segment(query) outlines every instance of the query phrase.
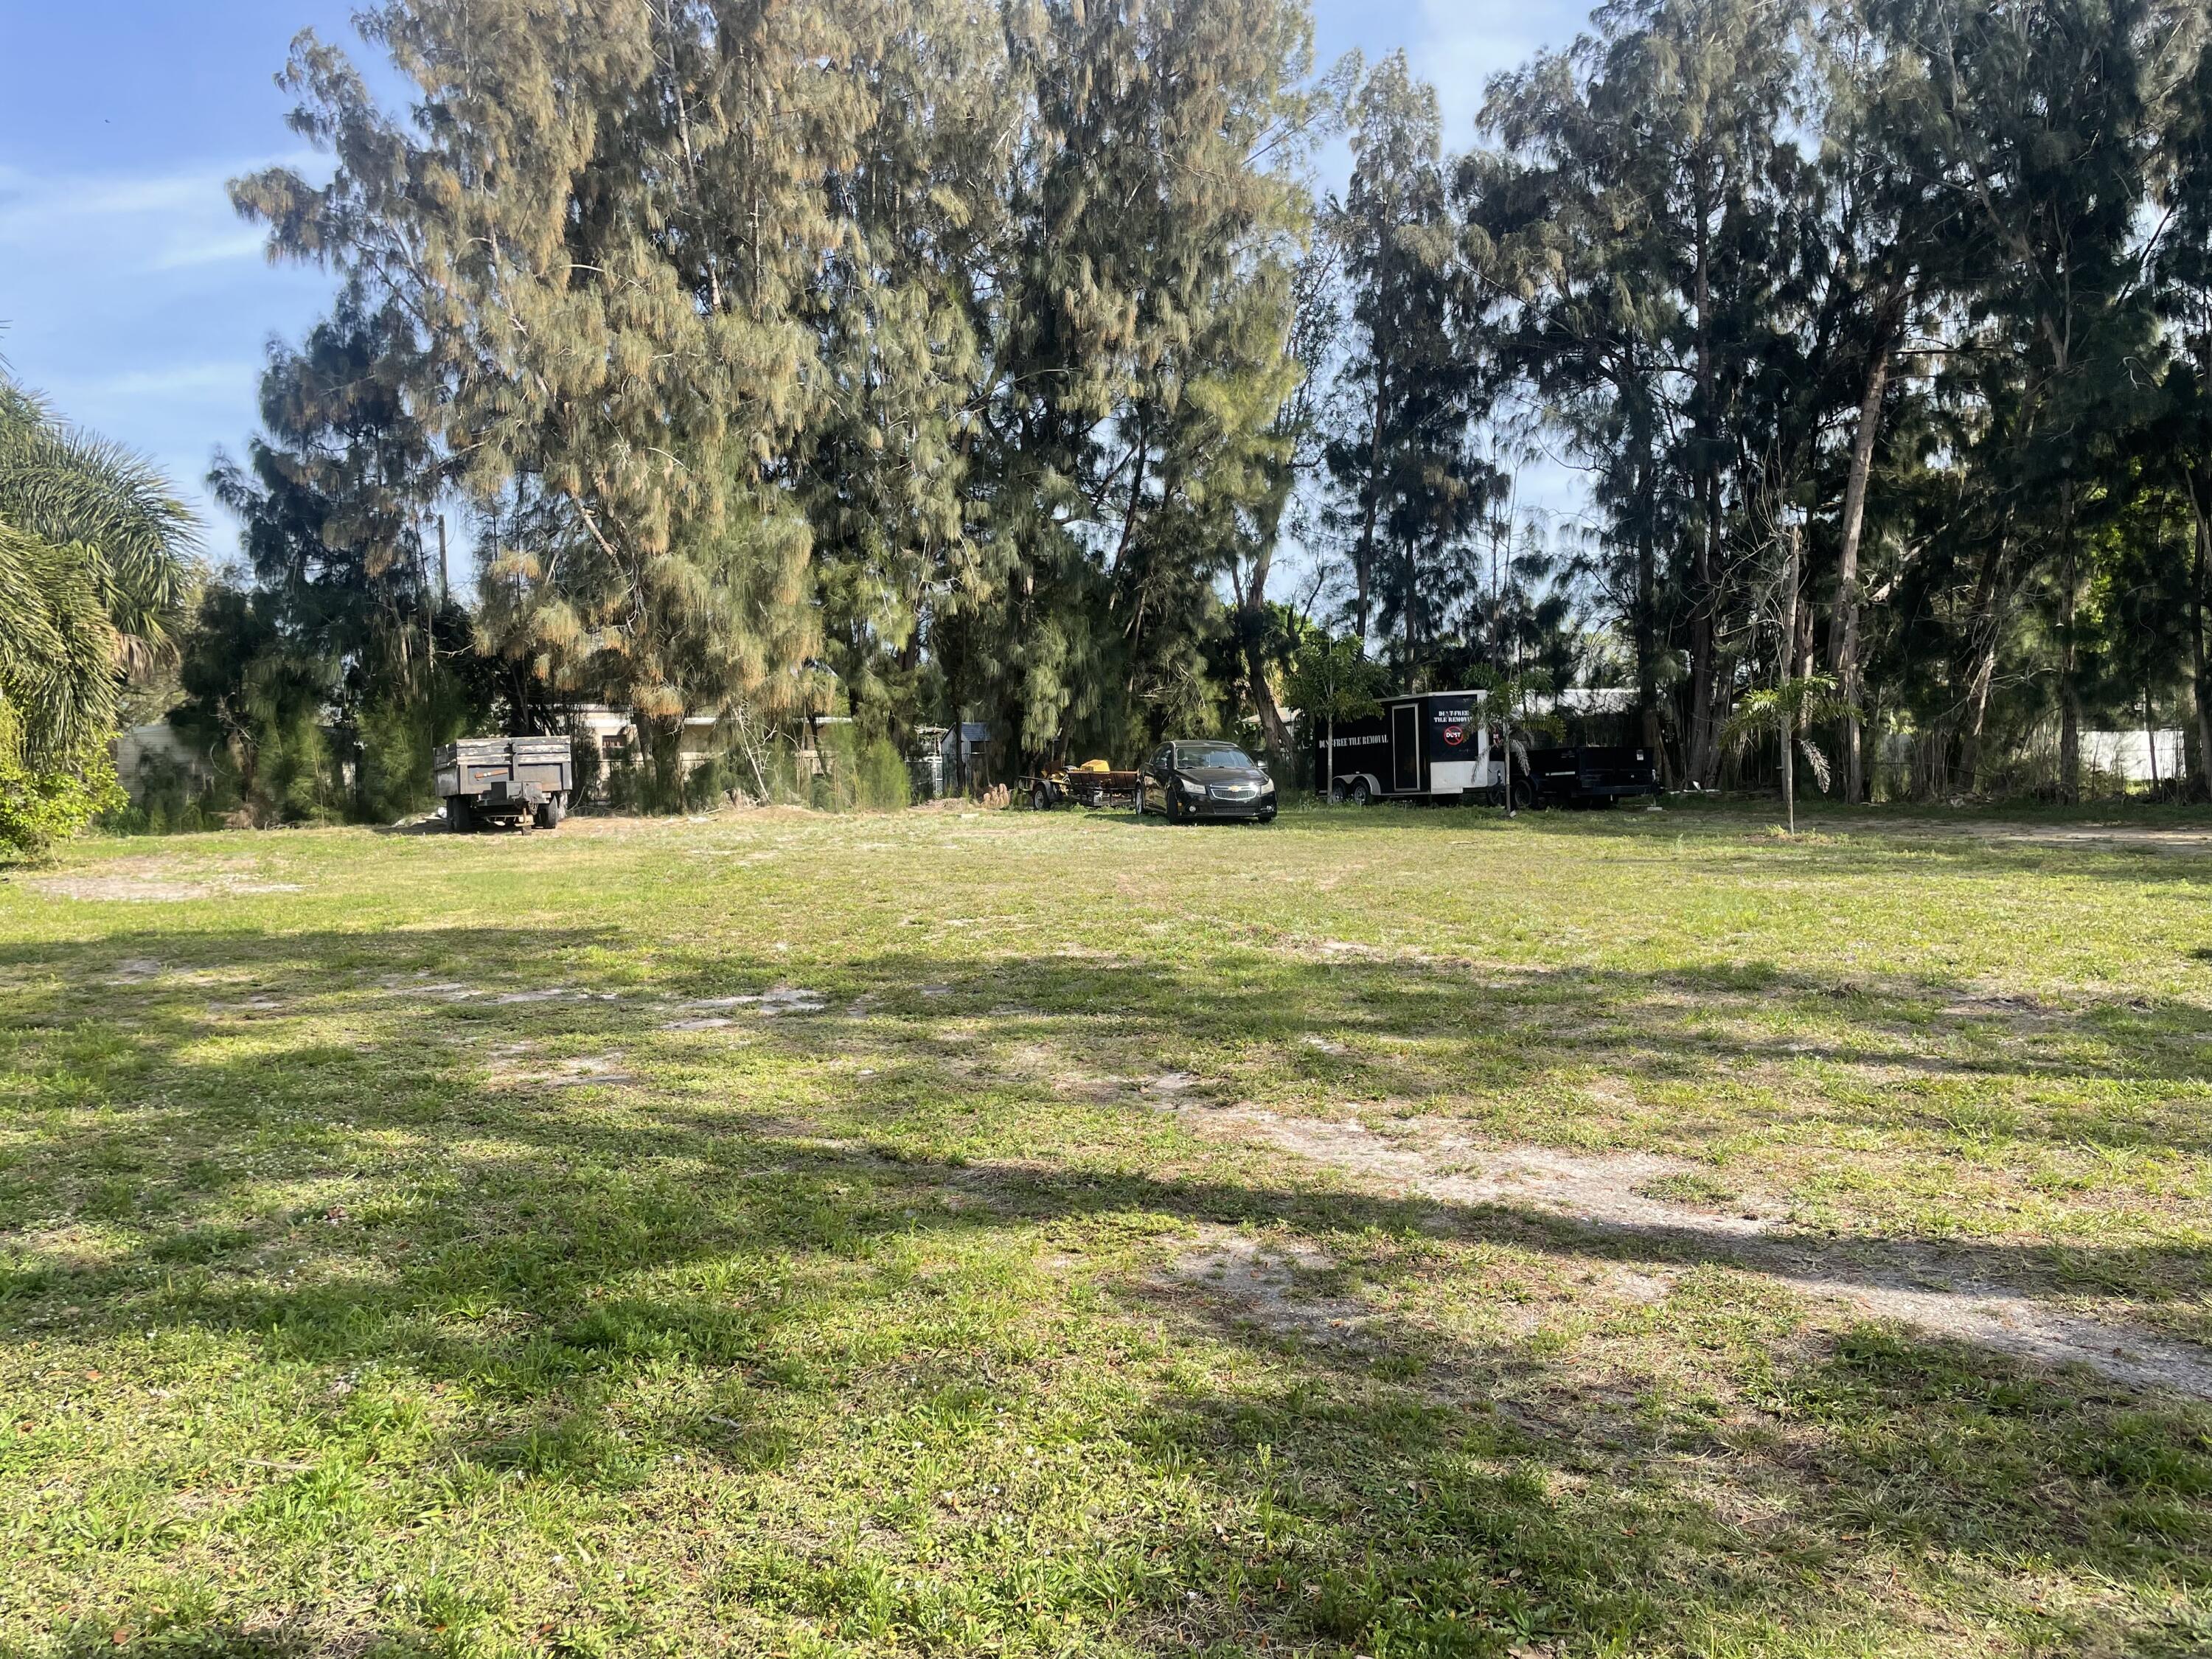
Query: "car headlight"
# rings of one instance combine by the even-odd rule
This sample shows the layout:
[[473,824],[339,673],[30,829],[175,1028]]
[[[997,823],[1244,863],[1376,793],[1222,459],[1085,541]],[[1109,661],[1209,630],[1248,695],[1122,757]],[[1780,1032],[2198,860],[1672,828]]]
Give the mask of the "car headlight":
[[1199,799],[1204,799],[1207,793],[1206,785],[1190,779],[1182,779],[1179,781],[1182,787],[1186,793]]

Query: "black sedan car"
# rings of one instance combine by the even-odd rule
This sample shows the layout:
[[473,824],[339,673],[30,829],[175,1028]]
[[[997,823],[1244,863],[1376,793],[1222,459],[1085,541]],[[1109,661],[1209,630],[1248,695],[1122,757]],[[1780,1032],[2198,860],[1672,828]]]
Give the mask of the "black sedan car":
[[1160,811],[1175,823],[1206,819],[1235,819],[1267,823],[1277,817],[1277,789],[1267,772],[1236,745],[1216,741],[1184,741],[1164,744],[1144,763],[1138,799],[1139,812]]

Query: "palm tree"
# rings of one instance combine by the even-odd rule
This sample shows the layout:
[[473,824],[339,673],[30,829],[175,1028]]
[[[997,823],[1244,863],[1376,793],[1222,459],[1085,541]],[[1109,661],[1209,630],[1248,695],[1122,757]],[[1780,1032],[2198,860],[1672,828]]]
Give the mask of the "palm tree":
[[1548,706],[1556,689],[1552,675],[1540,668],[1506,675],[1477,676],[1479,683],[1486,681],[1491,702],[1496,709],[1503,784],[1500,800],[1509,818],[1517,816],[1514,785],[1516,769],[1533,781],[1528,738],[1540,734],[1557,738],[1565,732],[1565,722],[1555,708]]
[[1802,521],[1785,513],[1779,514],[1778,544],[1785,558],[1772,599],[1778,627],[1778,683],[1748,693],[1718,734],[1718,747],[1739,756],[1768,732],[1778,737],[1781,761],[1781,783],[1789,835],[1795,835],[1795,764],[1800,753],[1811,767],[1824,794],[1829,787],[1831,770],[1826,754],[1804,732],[1815,722],[1857,717],[1853,701],[1841,694],[1832,676],[1817,673],[1792,676],[1797,659],[1800,592],[1802,562]]
[[1855,708],[1838,692],[1836,680],[1826,675],[1815,673],[1748,692],[1719,735],[1722,747],[1739,755],[1770,732],[1779,738],[1782,757],[1781,781],[1789,833],[1795,835],[1795,772],[1796,757],[1801,755],[1812,769],[1824,793],[1828,787],[1832,770],[1826,755],[1804,732],[1814,723],[1855,715]]
[[58,420],[42,400],[0,373],[0,729],[20,764],[76,768],[112,732],[119,684],[126,674],[145,672],[173,653],[174,635],[191,601],[199,574],[198,526],[166,480],[148,463],[118,446],[74,431]]

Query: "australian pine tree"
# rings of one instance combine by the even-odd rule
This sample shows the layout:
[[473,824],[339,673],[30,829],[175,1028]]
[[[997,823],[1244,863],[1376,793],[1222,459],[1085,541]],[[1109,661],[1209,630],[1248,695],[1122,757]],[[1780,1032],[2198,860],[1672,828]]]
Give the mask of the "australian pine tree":
[[2185,67],[2175,78],[2154,173],[2159,204],[2166,221],[2156,252],[2157,301],[2169,349],[2159,416],[2146,448],[2151,468],[2177,490],[2185,508],[2190,535],[2184,593],[2187,653],[2196,726],[2195,762],[2198,778],[2212,783],[2212,665],[2209,665],[2206,621],[2208,583],[2212,583],[2212,35],[2200,23],[2193,32],[2176,31],[2167,47]]
[[812,531],[814,585],[821,604],[824,651],[866,736],[903,736],[936,708],[944,684],[925,653],[932,621],[988,601],[982,521],[990,497],[973,464],[998,314],[995,306],[1018,151],[1002,141],[1022,126],[1027,89],[1013,75],[1005,22],[994,11],[951,0],[900,0],[866,9],[868,36],[853,66],[866,94],[854,145],[828,172],[829,206],[845,229],[811,282],[806,313],[817,319],[823,399],[805,428],[795,471]]
[[[356,810],[383,818],[422,805],[429,797],[428,753],[483,716],[470,613],[452,592],[442,516],[442,461],[410,400],[416,351],[407,317],[389,302],[374,311],[346,292],[297,349],[273,346],[261,382],[262,433],[250,441],[243,465],[219,456],[209,483],[215,495],[239,520],[252,592],[205,614],[204,629],[258,614],[246,635],[219,648],[247,676],[257,649],[276,649],[290,660],[266,669],[277,681],[327,682],[342,750],[352,751]],[[250,726],[203,710],[210,732],[234,747],[261,741]]]
[[2102,471],[2114,458],[2110,434],[2143,415],[2143,363],[2153,330],[2136,219],[2147,199],[2170,14],[2154,0],[1889,0],[1877,14],[1898,49],[1921,67],[1909,118],[1923,178],[1969,205],[1984,252],[1959,278],[1970,349],[1986,356],[1978,389],[2001,444],[1984,444],[1974,459],[2006,503],[1986,530],[1962,723],[1962,770],[1972,775],[2005,632],[2007,600],[2018,592],[2040,599],[2057,704],[2060,791],[2069,800],[2080,793],[2084,527],[2108,493]]
[[1042,752],[1063,738],[1130,746],[1148,732],[1221,718],[1206,650],[1228,630],[1218,593],[1285,446],[1275,422],[1297,373],[1283,345],[1292,316],[1291,275],[1307,200],[1296,166],[1309,111],[1310,25],[1303,8],[1285,0],[1203,0],[1172,9],[1118,3],[1022,9],[1013,74],[1034,95],[1012,204],[1012,250],[984,416],[991,491],[985,564],[999,602],[969,612],[954,653],[978,695],[1005,713],[1019,748]]
[[1461,257],[1441,152],[1440,123],[1435,90],[1413,76],[1402,51],[1377,62],[1352,98],[1346,118],[1354,163],[1344,196],[1326,212],[1325,233],[1336,242],[1349,296],[1325,460],[1336,494],[1332,519],[1349,568],[1351,632],[1363,642],[1384,634],[1409,672],[1437,629],[1445,604],[1445,558],[1475,527],[1497,480],[1469,441],[1481,383],[1468,264]]
[[1571,458],[1585,467],[1602,520],[1607,582],[1630,635],[1641,726],[1648,748],[1668,754],[1660,704],[1662,660],[1668,659],[1661,547],[1673,534],[1674,493],[1666,487],[1662,466],[1674,416],[1663,379],[1668,342],[1679,327],[1679,301],[1664,278],[1663,244],[1649,203],[1630,179],[1616,130],[1591,100],[1592,86],[1572,52],[1546,53],[1494,82],[1482,120],[1494,147],[1472,150],[1459,164],[1456,183],[1471,260],[1513,300],[1512,325],[1502,334],[1500,355]]
[[303,36],[284,79],[301,99],[294,125],[337,159],[326,185],[279,167],[238,183],[239,206],[269,226],[275,252],[331,265],[374,305],[395,305],[411,320],[420,346],[412,395],[462,487],[489,512],[532,518],[544,536],[504,556],[514,641],[567,653],[592,686],[669,733],[685,713],[792,694],[817,636],[805,580],[809,526],[780,476],[810,408],[814,337],[789,308],[834,232],[820,198],[817,146],[849,124],[853,90],[835,73],[843,41],[815,7],[552,9],[518,0],[395,0],[365,15],[362,27],[412,84],[417,112],[406,123],[384,113],[343,55]]

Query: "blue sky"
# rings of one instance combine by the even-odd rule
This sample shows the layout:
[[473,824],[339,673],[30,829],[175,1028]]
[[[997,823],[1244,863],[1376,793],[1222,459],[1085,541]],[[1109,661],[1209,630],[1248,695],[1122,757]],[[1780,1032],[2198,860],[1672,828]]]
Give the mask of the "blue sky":
[[[266,340],[299,335],[322,310],[330,284],[316,270],[267,264],[258,234],[232,215],[223,189],[228,178],[303,153],[283,122],[289,102],[271,81],[301,28],[356,46],[344,0],[0,0],[0,356],[71,419],[149,454],[203,507],[202,478],[218,445],[237,450],[255,422],[255,382]],[[1374,57],[1402,46],[1439,89],[1453,145],[1465,144],[1486,76],[1546,44],[1564,44],[1583,24],[1586,0],[1316,0],[1318,46],[1325,60],[1354,46]],[[228,553],[231,526],[212,522],[210,550]]]

